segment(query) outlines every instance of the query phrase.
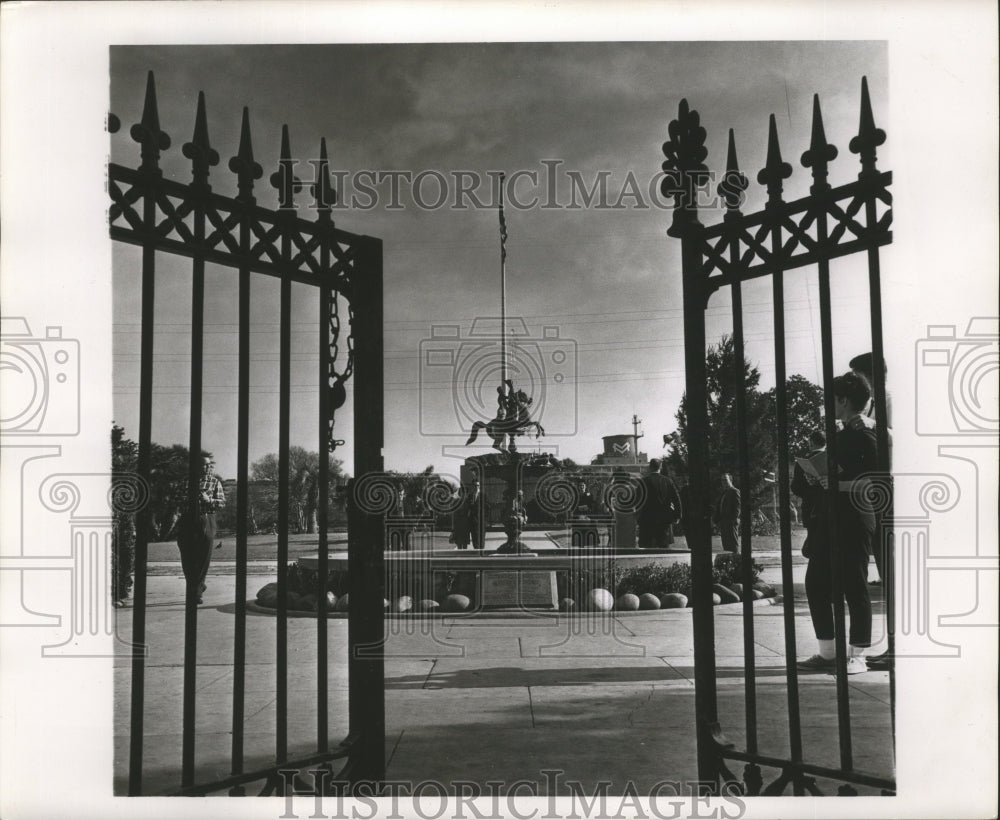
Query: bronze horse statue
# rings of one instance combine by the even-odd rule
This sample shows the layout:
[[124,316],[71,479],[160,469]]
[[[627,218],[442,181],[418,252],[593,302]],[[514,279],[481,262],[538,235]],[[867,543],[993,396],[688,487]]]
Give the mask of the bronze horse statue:
[[[485,428],[487,435],[493,439],[493,448],[503,452],[516,452],[515,436],[526,434],[533,428],[538,436],[544,435],[544,429],[540,423],[530,419],[530,406],[533,400],[522,390],[514,391],[510,381],[506,381],[510,391],[504,393],[503,388],[498,388],[500,409],[496,418],[489,422],[475,421],[466,445],[473,443],[476,439],[480,430]],[[505,448],[505,439],[510,439]]]

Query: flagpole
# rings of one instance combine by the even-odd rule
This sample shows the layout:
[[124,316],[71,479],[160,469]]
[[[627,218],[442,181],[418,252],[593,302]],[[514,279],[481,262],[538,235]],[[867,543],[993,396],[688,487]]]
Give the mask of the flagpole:
[[506,319],[505,265],[506,252],[505,245],[507,234],[504,212],[504,187],[505,175],[501,172],[500,177],[499,219],[500,231],[500,265],[501,321],[501,391],[506,387],[507,375],[506,338],[507,334]]

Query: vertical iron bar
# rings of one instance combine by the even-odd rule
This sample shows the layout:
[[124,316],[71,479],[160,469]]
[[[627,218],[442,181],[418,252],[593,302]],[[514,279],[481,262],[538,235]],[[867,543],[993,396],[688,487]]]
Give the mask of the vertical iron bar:
[[205,227],[204,202],[199,197],[194,205],[193,216],[194,245],[198,250],[192,259],[191,380],[189,434],[188,507],[189,552],[188,571],[195,576],[186,578],[183,698],[182,787],[194,785],[197,653],[197,599],[200,595],[198,574],[203,558],[198,551],[202,540],[195,535],[199,532],[201,454],[202,450],[202,407],[204,308],[204,259],[199,251],[204,241]]
[[[249,402],[250,380],[250,269],[247,262],[250,256],[252,239],[251,219],[255,198],[253,194],[254,180],[261,176],[262,170],[253,158],[248,109],[244,106],[238,154],[229,161],[229,169],[237,175],[238,193],[236,200],[240,209],[239,240],[239,302],[237,464],[236,592],[235,597],[233,704],[231,761],[233,775],[242,774],[244,765],[244,745],[246,638],[247,536],[249,521]],[[229,790],[231,796],[244,796],[245,788],[240,785]]]
[[[279,489],[277,563],[278,567],[278,603],[276,637],[276,760],[281,762],[287,759],[287,635],[288,581],[287,574],[288,552],[290,458],[289,453],[291,309],[291,280],[287,274],[282,275],[280,288],[279,397],[279,464],[278,479]],[[281,259],[287,265],[292,257],[291,242],[286,229],[283,233]]]
[[[235,597],[234,656],[232,735],[232,775],[243,773],[245,699],[247,562],[248,558],[247,537],[249,510],[249,403],[250,337],[250,273],[248,268],[242,266],[239,271],[238,391],[237,462],[236,588]],[[249,216],[246,212],[241,219],[240,236],[241,253],[248,254],[250,241]],[[242,795],[245,791],[240,787],[230,793]]]
[[[794,602],[794,588],[790,523],[788,512],[790,505],[788,424],[787,417],[787,385],[783,280],[783,270],[777,269],[772,274],[773,325],[774,329],[776,427],[778,447],[778,461],[775,479],[778,483],[780,511],[779,515],[782,586],[782,595],[786,602]],[[784,608],[784,624],[790,755],[792,762],[799,763],[802,759],[802,746],[794,607],[788,603]],[[780,237],[772,235],[774,257],[779,255]],[[801,781],[796,777],[793,781],[794,794],[802,795]]]
[[[385,777],[384,611],[383,607],[385,530],[383,516],[360,511],[352,494],[352,519],[349,526],[349,545],[350,601],[348,627],[349,663],[349,710],[350,734],[359,737],[357,752],[352,755],[351,767],[357,779],[379,782]],[[383,396],[382,242],[375,238],[361,237],[359,243],[352,285],[354,315],[352,330],[355,344],[354,393],[354,414],[356,429],[355,474],[358,478],[383,472]]]
[[322,239],[320,264],[323,277],[319,290],[319,372],[318,377],[319,391],[317,521],[319,540],[317,607],[317,747],[320,752],[328,751],[329,744],[328,712],[329,708],[328,685],[328,627],[326,594],[328,570],[328,520],[330,429],[328,425],[330,414],[329,400],[330,382],[330,327],[331,301],[337,297],[331,290],[330,250],[329,243],[334,238],[327,232]]
[[714,616],[712,594],[712,548],[710,523],[708,462],[709,458],[706,377],[706,345],[705,314],[707,295],[700,280],[702,259],[701,242],[702,227],[693,209],[688,222],[682,229],[682,258],[686,391],[688,415],[687,437],[692,529],[691,553],[695,670],[695,698],[699,781],[715,792],[718,786],[719,762],[715,739],[718,729]]
[[[146,654],[146,610],[148,546],[151,527],[151,506],[148,502],[138,513],[135,555],[135,574],[133,602],[129,783],[128,790],[129,796],[139,796],[142,790],[145,664]],[[142,279],[139,432],[137,469],[141,480],[150,486],[151,464],[152,399],[155,305],[155,251],[151,242],[142,245]],[[147,187],[143,200],[143,226],[151,235],[155,226],[155,201],[152,189]]]
[[499,184],[499,212],[500,234],[500,275],[501,313],[500,317],[501,321],[500,330],[501,340],[501,383],[499,387],[504,388],[507,377],[507,367],[506,344],[507,335],[506,316],[506,287],[505,268],[506,250],[505,245],[507,234],[504,210],[504,190],[505,176],[501,173]]
[[[890,691],[890,710],[893,744],[895,751],[895,690],[894,549],[893,526],[894,504],[889,435],[889,424],[885,382],[883,331],[881,301],[880,254],[878,245],[872,245],[868,250],[869,288],[872,344],[873,398],[875,405],[877,464],[879,478],[888,494],[888,504],[877,520],[875,549],[883,549],[882,562],[883,584]],[[865,203],[866,227],[873,232],[877,223],[875,196],[872,191]]]
[[[749,496],[750,480],[746,413],[745,354],[741,282],[737,280],[731,286],[732,300],[734,349],[734,362],[736,383],[737,438],[739,473],[742,503],[741,518],[741,540],[743,595],[743,608],[745,717],[747,752],[754,753],[758,751],[755,666],[752,573],[751,513],[753,501]],[[730,258],[735,268],[739,262],[739,248],[735,231],[730,243]]]
[[[851,740],[849,694],[846,669],[847,649],[845,630],[845,608],[843,595],[842,558],[838,537],[839,523],[838,519],[839,493],[836,420],[832,384],[834,376],[833,365],[831,305],[829,263],[825,257],[818,262],[820,313],[825,415],[827,442],[827,465],[828,485],[827,495],[830,547],[830,566],[835,628],[836,674],[840,759],[842,769],[849,770],[853,768]],[[825,206],[817,217],[817,244],[824,249],[828,242]]]

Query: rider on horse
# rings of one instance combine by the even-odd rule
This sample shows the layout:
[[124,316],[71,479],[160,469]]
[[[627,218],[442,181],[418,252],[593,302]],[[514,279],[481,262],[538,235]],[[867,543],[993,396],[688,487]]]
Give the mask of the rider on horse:
[[[512,381],[508,379],[498,389],[498,409],[496,418],[488,423],[478,421],[474,423],[467,444],[471,444],[476,438],[480,429],[486,428],[488,434],[494,441],[493,448],[502,451],[516,452],[515,436],[526,432],[530,427],[534,427],[540,436],[545,432],[539,423],[531,420],[529,416],[532,399],[523,391],[514,389]],[[509,438],[509,445],[504,448],[504,441]]]

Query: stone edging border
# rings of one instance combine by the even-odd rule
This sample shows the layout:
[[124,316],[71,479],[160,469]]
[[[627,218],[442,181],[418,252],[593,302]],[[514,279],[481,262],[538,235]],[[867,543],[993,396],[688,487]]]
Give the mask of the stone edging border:
[[[461,620],[477,618],[493,618],[510,619],[530,617],[534,618],[556,616],[587,617],[622,617],[645,616],[675,612],[693,612],[692,606],[633,611],[623,610],[596,611],[584,610],[565,612],[557,610],[475,610],[467,612],[455,612],[435,610],[417,612],[412,610],[402,613],[385,611],[385,616],[394,620],[454,618]],[[250,598],[246,603],[247,612],[276,616],[277,609],[262,606]],[[753,608],[773,606],[783,603],[783,596],[777,593],[775,596],[756,599],[751,603]],[[316,611],[298,610],[288,610],[286,616],[299,619],[316,619]],[[743,608],[743,600],[732,603],[715,605],[713,609]],[[326,613],[328,619],[347,619],[348,612],[331,611]]]

